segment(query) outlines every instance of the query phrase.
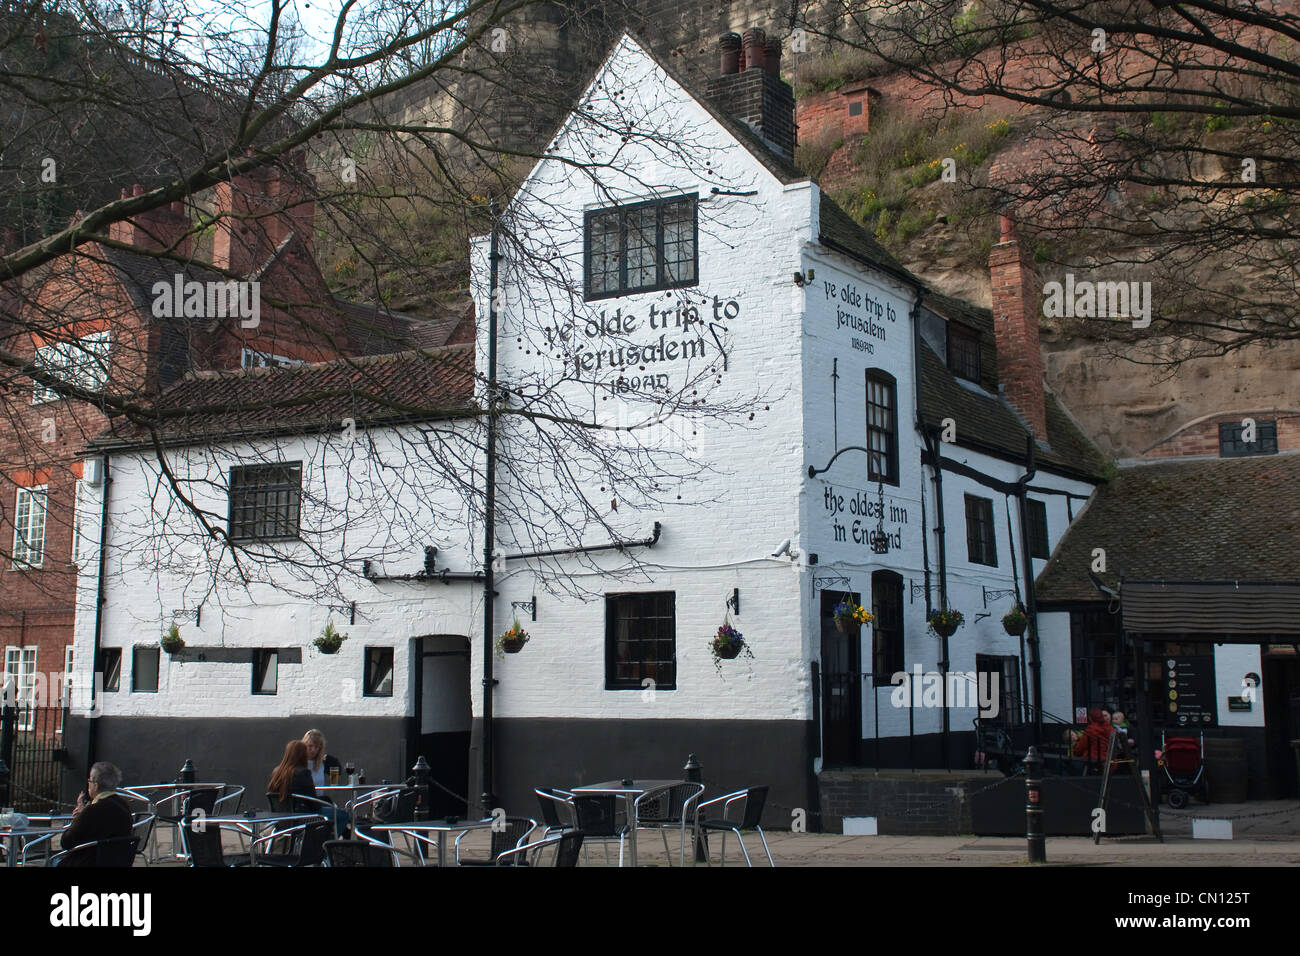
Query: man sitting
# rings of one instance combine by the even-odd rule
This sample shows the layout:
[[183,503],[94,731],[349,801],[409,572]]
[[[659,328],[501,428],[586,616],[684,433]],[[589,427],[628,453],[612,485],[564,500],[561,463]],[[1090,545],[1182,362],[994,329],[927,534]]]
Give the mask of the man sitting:
[[[127,802],[116,792],[121,785],[121,771],[110,762],[97,762],[91,768],[88,780],[88,789],[78,796],[72,822],[61,834],[61,846],[65,851],[89,842],[130,836],[132,832],[133,814]],[[90,847],[76,853],[72,853],[62,859],[61,866],[94,866],[96,862],[96,847]]]

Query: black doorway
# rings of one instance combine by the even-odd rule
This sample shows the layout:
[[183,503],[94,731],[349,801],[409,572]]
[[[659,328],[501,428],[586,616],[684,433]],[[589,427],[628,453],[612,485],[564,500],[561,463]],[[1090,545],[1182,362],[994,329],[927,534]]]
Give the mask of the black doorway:
[[418,756],[424,756],[430,766],[433,780],[429,811],[431,817],[468,815],[469,753],[472,716],[470,689],[470,646],[468,637],[439,635],[412,639],[412,686],[414,693],[413,721],[408,764],[413,766]]
[[1300,796],[1300,782],[1297,778],[1297,758],[1290,741],[1300,739],[1300,662],[1294,654],[1267,654],[1263,660],[1262,691],[1265,714],[1265,731],[1270,797],[1277,799]]
[[860,667],[860,626],[850,625],[846,633],[837,629],[834,618],[834,607],[845,599],[859,605],[860,597],[857,593],[821,592],[822,735],[823,768],[857,765],[861,736],[861,705],[863,676]]

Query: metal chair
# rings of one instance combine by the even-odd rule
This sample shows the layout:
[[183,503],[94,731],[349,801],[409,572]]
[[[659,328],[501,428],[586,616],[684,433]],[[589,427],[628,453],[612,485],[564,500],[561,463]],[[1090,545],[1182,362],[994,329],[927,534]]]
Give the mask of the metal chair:
[[486,860],[462,859],[460,849],[462,839],[474,831],[462,831],[455,840],[456,866],[496,866],[498,857],[507,851],[521,847],[526,843],[528,838],[537,828],[536,820],[529,818],[507,816],[505,820],[506,826],[498,830],[495,825],[491,831],[490,858]]
[[[294,868],[320,865],[324,860],[324,845],[333,829],[333,824],[326,822],[307,822],[255,839],[250,848],[255,865],[286,868]],[[292,849],[286,853],[273,853],[259,850],[259,845],[271,843],[277,839],[292,838]]]
[[386,848],[381,848],[358,838],[357,840],[327,840],[323,846],[326,858],[326,866],[332,868],[340,867],[349,868],[391,868],[395,866],[392,853]]
[[386,842],[372,835],[364,830],[356,830],[357,837],[371,847],[376,848],[389,855],[393,866],[401,867],[401,858],[406,857],[420,866],[428,865],[421,846],[421,841],[432,844],[436,850],[437,842],[421,835],[404,831],[388,831],[391,837],[391,832],[401,832],[409,839],[415,839],[416,852],[398,847],[392,842]]
[[46,866],[60,866],[69,855],[90,849],[94,850],[93,863],[78,864],[82,866],[105,868],[129,868],[133,865],[139,842],[134,835],[87,842],[53,855]]
[[[759,834],[770,865],[775,865],[767,845],[760,821],[769,787],[761,786],[731,793],[697,805],[695,812],[695,830],[705,837],[705,861],[711,865],[707,848],[707,833],[714,830],[722,832],[723,836],[720,865],[725,866],[726,835],[735,832],[748,866],[753,866],[743,842],[742,831],[755,830]],[[727,815],[732,805],[744,801],[743,817],[738,821],[729,819]],[[707,808],[721,804],[723,809],[721,818],[708,818],[703,816]]]
[[573,807],[571,801],[573,794],[554,788],[539,788],[534,791],[538,797],[544,828],[544,836],[548,837],[554,833],[574,828],[576,825],[573,819]]
[[156,814],[152,812],[145,813],[137,812],[133,814],[134,821],[132,829],[138,841],[137,855],[143,859],[145,866],[149,866],[149,858],[146,850],[153,835],[156,818]]
[[[338,839],[342,836],[338,831],[337,807],[329,800],[291,793],[287,801],[282,801],[275,793],[267,792],[266,796],[270,809],[277,813],[319,813],[326,817],[333,832],[333,839]],[[329,809],[328,814],[322,811]]]
[[560,833],[504,852],[498,855],[496,865],[501,866],[513,865],[536,866],[543,852],[551,847],[557,848],[553,867],[576,867],[585,835],[581,830],[568,829]]
[[594,841],[604,844],[607,865],[609,861],[608,843],[617,841],[619,845],[619,866],[622,866],[624,843],[630,831],[628,824],[618,822],[619,810],[624,798],[614,795],[591,795],[575,794],[571,799],[577,826],[585,835],[582,847],[585,859],[589,859],[586,852],[589,844]]
[[687,820],[694,819],[694,807],[705,788],[703,784],[687,782],[670,785],[647,791],[634,800],[637,829],[654,829],[660,832],[664,843],[666,855],[671,865],[671,854],[666,835],[669,830],[680,830],[680,865],[685,866]]
[[186,826],[181,829],[182,839],[189,867],[198,868],[220,868],[250,866],[252,856],[248,853],[226,854],[222,846],[222,829],[220,825],[202,825],[197,827],[193,826]]

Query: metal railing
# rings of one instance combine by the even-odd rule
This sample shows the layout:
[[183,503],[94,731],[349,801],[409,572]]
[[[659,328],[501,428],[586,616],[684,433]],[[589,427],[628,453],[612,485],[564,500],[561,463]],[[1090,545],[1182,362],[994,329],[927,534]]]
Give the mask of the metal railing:
[[67,716],[67,706],[40,706],[32,702],[17,701],[0,708],[0,755],[8,769],[7,780],[0,776],[0,804],[23,811],[40,812],[57,806],[59,802],[61,777],[64,767],[63,729]]

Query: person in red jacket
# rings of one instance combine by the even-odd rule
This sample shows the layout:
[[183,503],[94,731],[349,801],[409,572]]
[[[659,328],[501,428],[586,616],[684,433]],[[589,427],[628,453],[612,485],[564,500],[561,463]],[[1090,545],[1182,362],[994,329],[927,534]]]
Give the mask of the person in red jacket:
[[1076,739],[1073,750],[1075,756],[1084,758],[1087,762],[1087,773],[1100,773],[1109,752],[1110,740],[1114,730],[1101,709],[1095,708],[1089,712],[1089,721],[1084,730]]

